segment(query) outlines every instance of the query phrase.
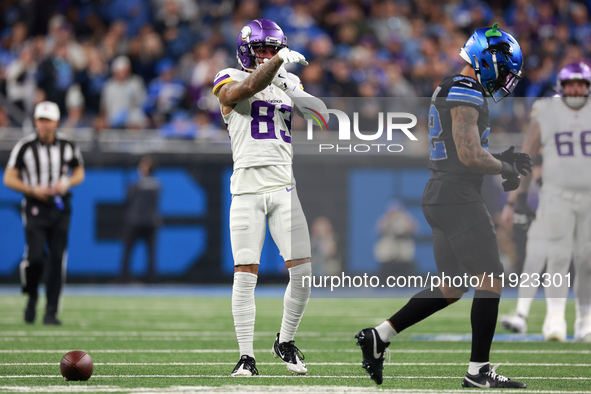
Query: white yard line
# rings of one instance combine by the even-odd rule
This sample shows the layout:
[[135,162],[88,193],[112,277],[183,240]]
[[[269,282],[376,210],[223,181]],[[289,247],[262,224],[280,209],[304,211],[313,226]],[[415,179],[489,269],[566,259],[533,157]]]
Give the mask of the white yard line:
[[[202,374],[174,375],[165,375],[161,374],[147,375],[99,375],[92,375],[92,379],[109,378],[232,378],[228,375],[206,375]],[[248,378],[251,379],[307,379],[313,379],[317,378],[325,379],[329,378],[342,379],[367,379],[366,375],[351,376],[349,375],[316,375],[294,376],[259,375]],[[383,376],[384,379],[461,379],[461,376]],[[591,380],[591,377],[546,377],[514,377],[511,379],[520,380]],[[37,378],[64,378],[60,375],[0,375],[0,379],[14,379]]]
[[[198,393],[257,392],[274,393],[285,392],[287,386],[227,385],[217,387],[211,386],[178,386],[151,388],[146,387],[140,388],[123,388],[118,386],[96,385],[86,386],[0,386],[0,392],[11,393],[52,393],[85,392],[115,393],[119,392],[132,393]],[[327,385],[325,386],[316,385],[312,386],[288,386],[290,392],[299,393],[361,393],[376,392],[375,387],[356,387]],[[389,389],[380,387],[379,393],[418,393],[435,394],[458,393],[483,393],[478,389],[437,390],[413,389]],[[550,391],[526,390],[520,389],[518,393],[537,394],[587,394],[589,391]]]
[[[85,349],[85,351],[96,353],[213,353],[237,353],[239,349],[95,349]],[[591,354],[591,350],[492,350],[491,353],[496,354],[577,354],[586,355]],[[422,354],[469,354],[471,350],[429,349],[391,349],[389,353]],[[0,349],[0,354],[15,354],[38,353],[67,353],[72,349],[55,349],[51,350],[45,349],[11,349],[13,350]],[[359,353],[359,349],[342,349],[338,350],[332,349],[304,349],[300,349],[305,353]],[[267,352],[267,348],[254,349],[257,352]]]
[[[161,363],[135,363],[131,362],[109,363],[99,363],[95,362],[93,366],[204,366],[223,365],[232,366],[236,364],[232,362],[183,362]],[[533,366],[556,367],[591,367],[591,364],[585,363],[517,363],[508,362],[497,364],[504,366]],[[416,362],[414,363],[404,362],[402,363],[384,363],[385,366],[466,366],[466,362],[460,363],[438,363]],[[311,366],[360,366],[362,362],[307,362],[306,365]],[[29,363],[0,363],[0,366],[55,366],[60,363],[37,362]],[[257,362],[257,365],[281,365],[276,362]]]

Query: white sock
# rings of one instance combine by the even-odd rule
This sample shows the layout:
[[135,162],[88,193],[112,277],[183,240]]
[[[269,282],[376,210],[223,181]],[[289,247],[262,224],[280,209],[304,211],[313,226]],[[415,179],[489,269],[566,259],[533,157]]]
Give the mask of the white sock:
[[556,315],[560,314],[560,315],[564,316],[565,314],[567,299],[565,298],[547,298],[546,301],[547,311],[547,315],[552,315],[556,314]]
[[235,330],[241,356],[246,355],[254,358],[254,353],[253,344],[256,309],[254,292],[258,278],[255,274],[244,272],[235,272],[232,293],[232,312],[234,320]]
[[[516,313],[526,319],[528,317],[532,302],[534,298],[520,298],[521,296],[521,288],[520,287],[518,295],[518,300],[516,309]],[[537,287],[533,289],[537,291]],[[524,290],[527,287],[523,287]]]
[[306,281],[306,287],[303,286],[303,276],[312,276],[311,263],[305,263],[293,267],[289,269],[290,279],[284,297],[284,309],[279,338],[279,343],[293,341],[302,317],[311,294],[311,289],[309,285],[309,281]]
[[489,364],[489,362],[470,362],[469,365],[468,373],[471,375],[476,375],[480,373],[480,369],[484,366]]
[[397,333],[387,319],[386,321],[375,327],[376,330],[381,340],[387,343],[391,342],[391,340]]

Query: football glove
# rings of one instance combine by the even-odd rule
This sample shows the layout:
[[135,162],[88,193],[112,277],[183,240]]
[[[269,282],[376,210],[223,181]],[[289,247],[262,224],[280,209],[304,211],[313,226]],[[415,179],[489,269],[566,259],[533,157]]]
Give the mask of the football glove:
[[516,149],[512,146],[505,151],[501,153],[491,155],[501,161],[511,164],[515,164],[517,170],[520,174],[524,176],[528,175],[532,171],[533,163],[531,158],[528,154],[524,153],[515,153],[514,150]]
[[503,179],[506,179],[502,184],[504,191],[507,192],[514,190],[515,190],[519,187],[520,183],[520,179],[519,175],[515,175],[505,178],[504,176]]
[[529,154],[525,153],[514,153],[514,162],[516,166],[517,170],[521,175],[525,176],[532,172],[533,162]]
[[506,162],[501,160],[502,166],[500,174],[505,181],[502,183],[504,191],[506,192],[514,190],[518,188],[520,183],[520,178],[519,173],[515,164]]
[[287,48],[282,48],[282,49],[278,51],[277,56],[285,63],[299,63],[307,67],[308,63],[303,55],[298,52],[291,50]]
[[514,226],[518,227],[526,231],[529,227],[531,223],[535,218],[535,212],[531,209],[527,203],[527,192],[518,194],[514,205],[514,209],[513,220]]

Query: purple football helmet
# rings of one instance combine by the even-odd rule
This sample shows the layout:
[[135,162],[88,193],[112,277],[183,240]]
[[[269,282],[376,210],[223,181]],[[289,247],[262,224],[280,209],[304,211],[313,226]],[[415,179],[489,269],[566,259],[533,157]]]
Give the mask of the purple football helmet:
[[[571,63],[562,68],[559,73],[557,80],[558,91],[564,95],[564,88],[563,84],[568,81],[579,80],[585,81],[589,85],[591,85],[591,69],[585,63],[581,62],[577,62],[575,63]],[[589,95],[589,89],[586,94]]]
[[267,19],[256,19],[244,26],[239,34],[237,38],[237,59],[244,69],[250,70],[254,70],[258,65],[256,61],[256,56],[253,48],[261,46],[273,46],[278,49],[287,48],[287,39],[282,30],[275,22]]

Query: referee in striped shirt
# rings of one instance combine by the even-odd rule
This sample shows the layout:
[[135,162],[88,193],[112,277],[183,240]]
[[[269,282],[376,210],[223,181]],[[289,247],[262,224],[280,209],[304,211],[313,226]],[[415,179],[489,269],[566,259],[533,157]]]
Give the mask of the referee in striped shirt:
[[23,193],[25,197],[22,204],[22,214],[26,240],[25,252],[20,267],[20,273],[23,292],[28,294],[29,298],[24,314],[25,323],[33,323],[35,319],[39,283],[44,272],[45,278],[47,301],[43,324],[48,325],[61,325],[60,319],[56,318],[62,285],[65,275],[68,235],[71,211],[69,189],[81,183],[85,176],[82,157],[79,148],[56,132],[60,118],[60,112],[56,103],[46,101],[38,104],[34,112],[35,125],[37,132],[21,139],[12,150],[4,176],[4,184],[15,191]]

